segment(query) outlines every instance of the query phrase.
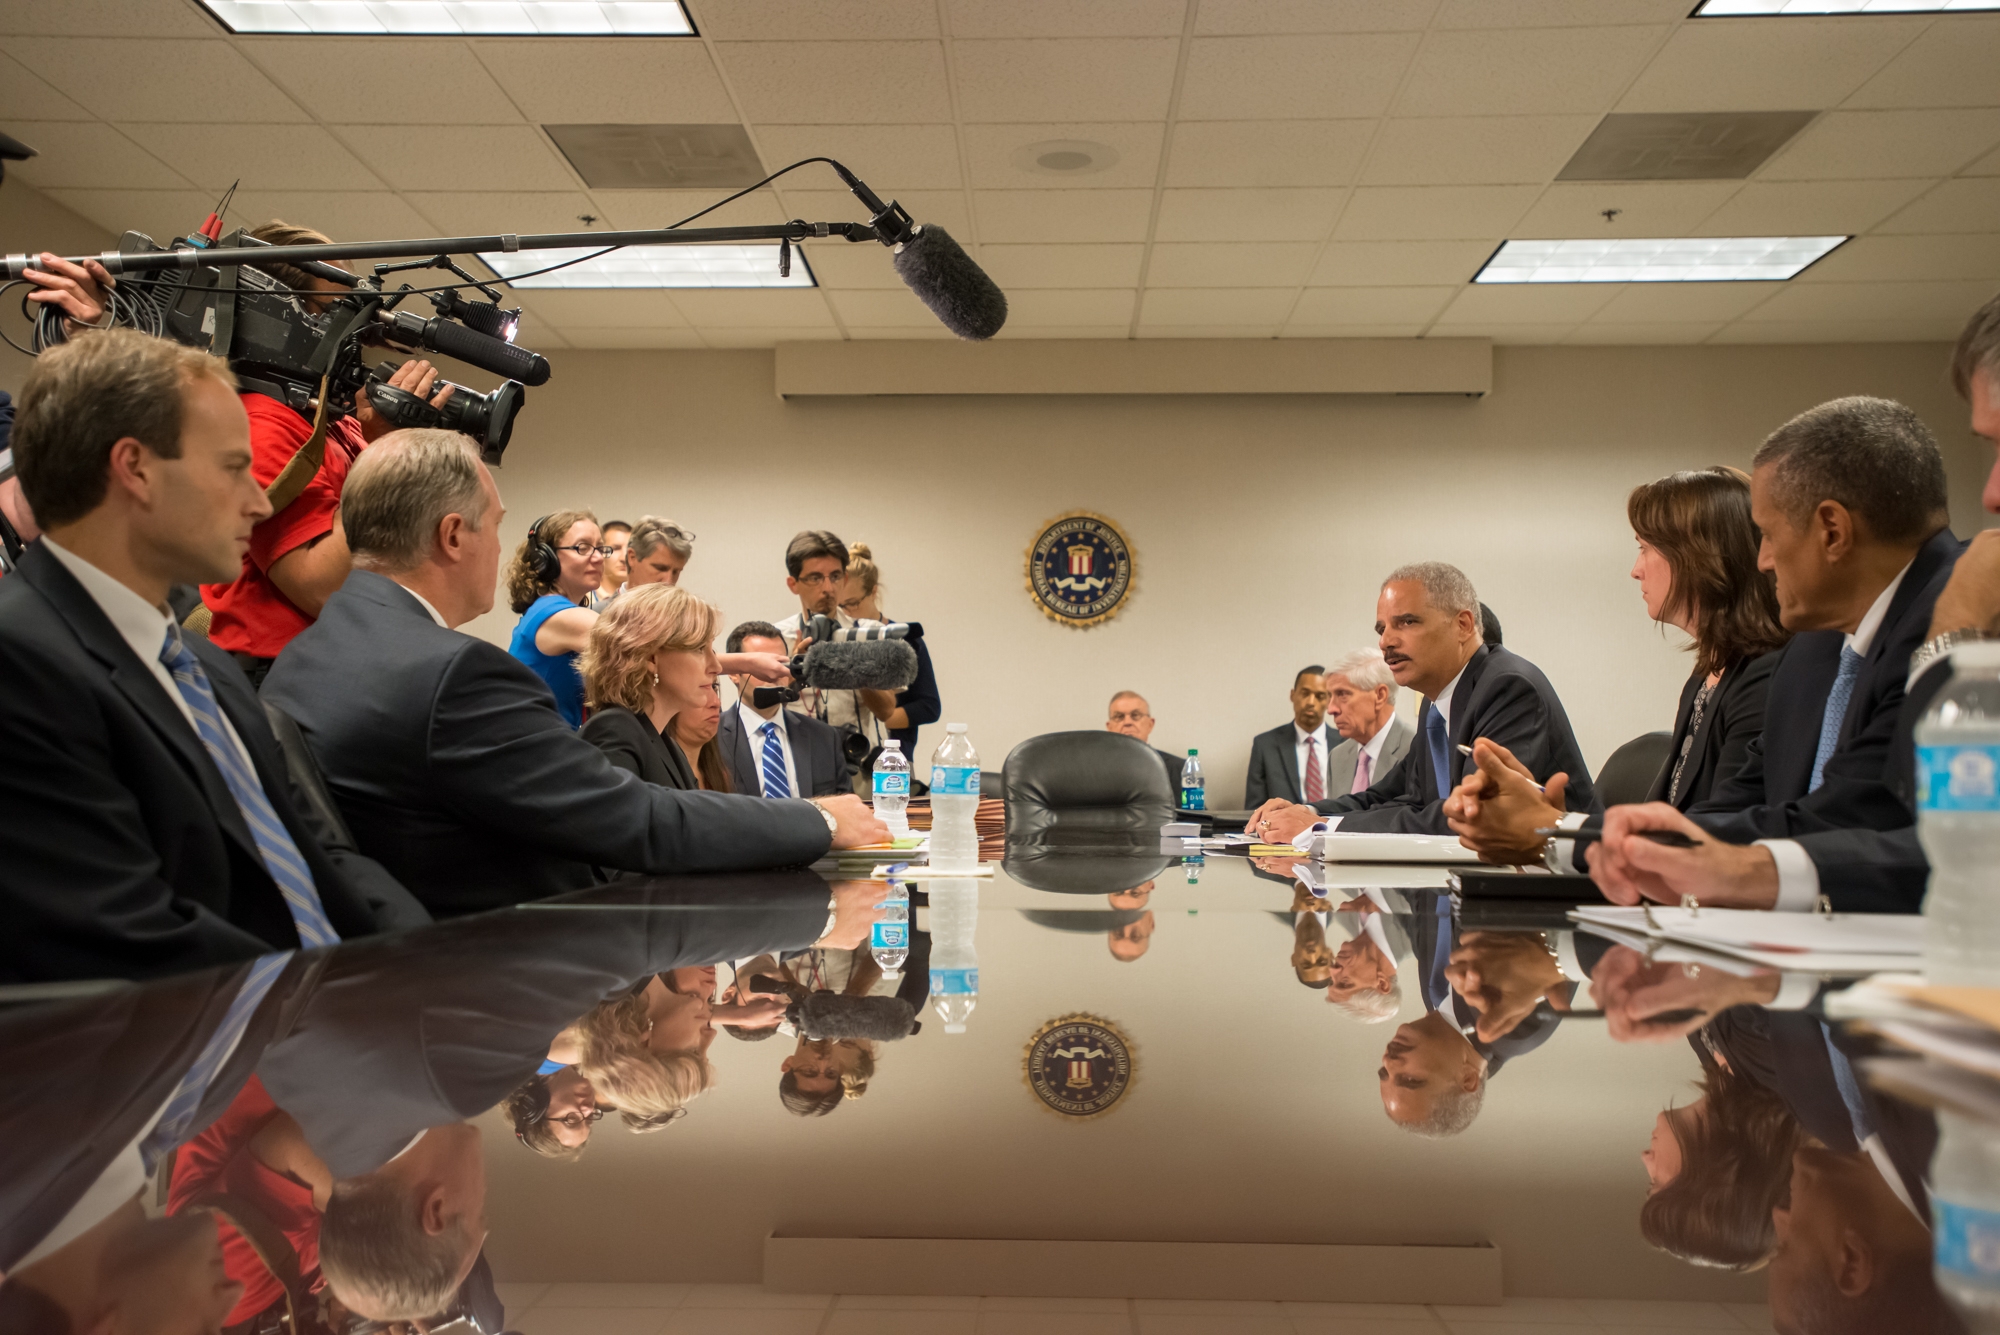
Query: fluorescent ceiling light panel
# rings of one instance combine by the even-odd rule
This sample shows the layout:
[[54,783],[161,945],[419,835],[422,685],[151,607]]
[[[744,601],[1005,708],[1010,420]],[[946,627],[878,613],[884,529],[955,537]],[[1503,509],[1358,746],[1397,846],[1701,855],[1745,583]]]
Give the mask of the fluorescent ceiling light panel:
[[2000,10],[2000,0],[1702,0],[1693,17],[1767,16],[1821,16],[1855,14],[1964,12]]
[[1581,283],[1787,281],[1849,238],[1842,236],[1798,237],[1506,240],[1474,278],[1477,283]]
[[694,28],[679,0],[200,0],[201,4],[234,33],[266,33],[370,35],[692,36]]
[[530,273],[570,259],[595,253],[590,249],[547,250],[480,254],[480,258],[503,279],[516,288],[600,289],[613,288],[807,288],[817,286],[801,247],[793,246],[790,276],[779,276],[777,244],[699,244],[674,246],[628,246],[542,275],[514,280],[511,275]]

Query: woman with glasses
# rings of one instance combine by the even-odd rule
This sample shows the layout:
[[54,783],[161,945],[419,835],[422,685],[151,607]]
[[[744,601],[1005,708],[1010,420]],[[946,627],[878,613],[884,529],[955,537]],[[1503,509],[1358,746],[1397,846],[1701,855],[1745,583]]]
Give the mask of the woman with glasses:
[[627,592],[594,618],[580,662],[582,688],[593,710],[580,735],[604,751],[609,761],[650,783],[687,791],[705,787],[694,761],[701,744],[689,746],[670,735],[669,729],[683,713],[702,715],[715,700],[714,679],[720,665],[711,646],[719,616],[718,609],[684,589],[659,583]]
[[[588,1145],[593,1126],[608,1111],[597,1103],[591,1083],[573,1063],[574,1052],[566,1051],[572,1062],[548,1061],[542,1071],[509,1093],[502,1106],[522,1144],[543,1157],[574,1161]],[[576,1046],[573,1039],[558,1040],[569,1050]]]
[[511,608],[521,616],[512,636],[510,653],[548,683],[559,712],[573,729],[583,724],[584,692],[576,665],[598,614],[582,604],[600,587],[603,564],[611,549],[604,545],[597,520],[589,510],[567,508],[537,519],[511,562],[507,576]]
[[696,535],[670,520],[648,515],[633,526],[626,548],[626,589],[634,589],[653,584],[675,585],[692,554],[692,545]]

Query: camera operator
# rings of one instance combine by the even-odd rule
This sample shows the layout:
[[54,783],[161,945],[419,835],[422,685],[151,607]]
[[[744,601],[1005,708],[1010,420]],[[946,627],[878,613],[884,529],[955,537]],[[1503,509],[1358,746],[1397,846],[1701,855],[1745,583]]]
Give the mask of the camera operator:
[[[239,576],[233,583],[205,585],[201,594],[212,615],[207,634],[217,646],[231,653],[258,687],[273,660],[296,635],[316,619],[327,597],[341,585],[351,567],[351,556],[337,512],[348,471],[362,450],[394,427],[373,410],[365,395],[356,395],[354,414],[327,421],[322,463],[302,492],[256,527]],[[255,480],[267,489],[313,435],[312,423],[277,397],[258,391],[257,381],[246,381],[240,397],[250,418]],[[285,263],[256,266],[295,290],[308,311],[322,312],[345,287]],[[438,375],[428,361],[412,358],[387,383],[443,405],[450,389],[433,390]],[[319,232],[274,220],[251,230],[251,236],[274,245],[319,244],[330,240]]]
[[[801,652],[810,641],[806,627],[814,615],[831,617],[841,629],[880,624],[859,620],[840,605],[847,596],[849,549],[834,533],[824,530],[805,530],[794,536],[786,549],[787,587],[799,600],[801,611],[775,623],[782,636],[787,652]],[[843,734],[843,754],[859,769],[866,769],[862,762],[876,750],[888,734],[882,719],[895,709],[894,691],[836,690],[802,687],[799,700],[786,707],[825,722]]]

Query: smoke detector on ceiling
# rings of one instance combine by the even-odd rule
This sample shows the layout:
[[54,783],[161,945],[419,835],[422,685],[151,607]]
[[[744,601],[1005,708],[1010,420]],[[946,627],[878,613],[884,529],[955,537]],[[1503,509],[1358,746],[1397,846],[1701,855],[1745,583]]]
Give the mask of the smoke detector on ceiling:
[[1064,139],[1041,141],[1022,146],[1013,153],[1012,162],[1020,170],[1040,175],[1077,176],[1101,172],[1115,165],[1121,159],[1118,151],[1108,145],[1092,141]]

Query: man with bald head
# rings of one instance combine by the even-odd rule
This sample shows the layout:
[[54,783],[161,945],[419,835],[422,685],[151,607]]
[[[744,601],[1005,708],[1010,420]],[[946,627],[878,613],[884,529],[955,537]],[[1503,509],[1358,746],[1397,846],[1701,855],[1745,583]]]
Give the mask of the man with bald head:
[[[1135,691],[1125,690],[1117,693],[1110,701],[1106,729],[1148,744],[1156,721],[1151,714],[1147,700]],[[1164,766],[1174,798],[1178,802],[1184,759],[1152,747]]]

